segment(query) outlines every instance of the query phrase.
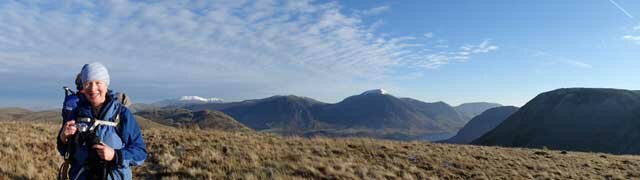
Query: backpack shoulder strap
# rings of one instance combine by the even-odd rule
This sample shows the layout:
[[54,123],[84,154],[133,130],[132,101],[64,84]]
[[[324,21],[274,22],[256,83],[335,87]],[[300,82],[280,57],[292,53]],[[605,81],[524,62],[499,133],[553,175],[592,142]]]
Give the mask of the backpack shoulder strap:
[[121,117],[122,109],[123,109],[122,105],[118,107],[117,110],[114,120],[114,121],[117,125],[116,126],[116,131],[118,135],[121,139],[123,137],[122,134],[122,127],[124,123],[121,122]]

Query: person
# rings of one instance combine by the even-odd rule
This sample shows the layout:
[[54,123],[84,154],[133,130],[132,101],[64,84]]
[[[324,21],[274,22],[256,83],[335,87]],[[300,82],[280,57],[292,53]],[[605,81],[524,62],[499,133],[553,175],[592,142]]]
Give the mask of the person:
[[[119,102],[114,92],[108,89],[110,79],[106,66],[96,62],[84,66],[81,72],[82,89],[77,106],[69,115],[68,120],[63,120],[63,124],[59,132],[57,140],[57,149],[63,155],[68,154],[72,157],[68,174],[71,179],[132,179],[131,166],[138,166],[142,164],[147,156],[146,148],[140,128],[130,110]],[[80,124],[88,124],[89,128]],[[73,148],[64,148],[69,146]]]

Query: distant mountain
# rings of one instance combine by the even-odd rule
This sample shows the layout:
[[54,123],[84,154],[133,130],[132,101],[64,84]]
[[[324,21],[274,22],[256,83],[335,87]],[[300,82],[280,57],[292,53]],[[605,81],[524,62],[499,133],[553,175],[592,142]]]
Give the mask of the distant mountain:
[[442,142],[448,143],[465,144],[470,143],[484,134],[493,129],[518,110],[518,108],[513,106],[502,106],[489,109],[477,116],[472,119],[453,137]]
[[415,140],[426,134],[436,134],[448,132],[454,132],[463,126],[465,121],[464,117],[458,113],[450,106],[443,102],[427,103],[413,99],[407,98],[398,98],[386,93],[362,93],[364,94],[349,97],[338,103],[334,104],[330,104],[314,109],[314,112],[320,121],[330,125],[335,130],[327,130],[315,131],[312,133],[324,136],[358,136],[391,139],[408,140]]
[[26,109],[20,108],[0,108],[0,121],[11,121],[17,119],[22,116],[28,113],[33,112],[31,111]]
[[30,112],[18,117],[18,118],[13,120],[18,121],[22,121],[37,122],[42,123],[57,124],[61,124],[62,122],[61,112],[59,111],[54,111],[51,110],[47,111],[36,111]]
[[146,111],[137,112],[136,115],[159,123],[164,125],[182,128],[193,128],[217,130],[228,131],[250,131],[250,129],[223,113],[216,111],[205,110],[201,111],[191,111],[186,109],[172,108],[167,108],[163,109],[157,109]]
[[468,120],[465,116],[461,114],[448,104],[440,101],[431,103],[424,102],[417,100],[409,98],[401,98],[404,102],[416,108],[417,111],[425,115],[446,127],[446,129],[450,129],[453,131],[445,131],[448,132],[454,132],[460,129]]
[[320,120],[341,128],[355,128],[400,130],[413,133],[424,133],[453,131],[463,126],[464,121],[463,117],[447,104],[441,102],[435,103],[427,103],[412,99],[406,98],[397,98],[391,95],[384,93],[362,93],[364,94],[349,97],[338,103],[328,105],[318,108],[317,113]]
[[316,106],[320,106],[326,104],[310,98],[290,95],[286,96],[273,96],[269,98],[230,103],[215,103],[186,106],[187,109],[198,110],[211,109],[221,111],[233,117],[240,122],[256,130],[273,129],[277,129],[289,131],[297,131],[307,129],[317,128],[321,124],[314,117],[311,109]]
[[225,102],[222,99],[218,98],[205,98],[197,96],[182,96],[182,97],[171,99],[164,100],[150,104],[151,106],[160,107],[179,107],[185,105],[196,104],[217,103],[221,103]]
[[540,94],[494,129],[471,143],[472,144],[539,148],[546,147],[552,149],[603,152],[621,154],[640,154],[640,94],[636,92],[627,90],[611,89],[571,88],[567,89],[560,89]]
[[19,108],[0,108],[0,121],[15,121],[30,122],[47,123],[51,124],[52,123],[61,123],[62,120],[60,111],[55,111],[51,110],[45,111],[33,111],[25,109]]
[[359,95],[349,97],[338,103],[330,104],[317,101],[310,98],[294,96],[274,96],[269,98],[229,103],[215,103],[190,105],[184,107],[193,110],[209,109],[222,111],[242,123],[256,130],[275,132],[282,134],[338,136],[356,136],[381,137],[395,139],[410,139],[414,136],[431,133],[454,132],[463,126],[465,122],[465,118],[450,106],[443,102],[427,103],[407,98],[397,98],[380,89],[363,92]]
[[469,119],[471,119],[485,111],[489,109],[497,107],[502,106],[501,104],[484,102],[476,102],[472,103],[465,103],[455,107],[454,108],[463,115],[467,117]]

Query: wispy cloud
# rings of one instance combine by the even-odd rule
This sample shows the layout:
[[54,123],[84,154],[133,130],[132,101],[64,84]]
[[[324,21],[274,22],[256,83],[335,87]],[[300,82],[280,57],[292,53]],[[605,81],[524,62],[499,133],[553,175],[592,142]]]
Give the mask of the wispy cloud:
[[[434,68],[438,68],[444,65],[448,64],[452,62],[465,62],[469,59],[474,55],[488,53],[499,49],[499,47],[491,44],[490,40],[485,40],[480,43],[476,45],[464,45],[455,50],[441,51],[429,54],[421,58],[425,59],[422,61],[417,61],[419,66],[432,69]],[[433,47],[448,48],[448,46],[436,45]]]
[[[388,72],[396,68],[437,68],[455,61],[466,61],[474,54],[486,53],[498,49],[488,41],[475,45],[461,46],[457,49],[444,49],[438,52],[430,51],[432,47],[411,36],[396,37],[376,35],[376,29],[362,22],[361,16],[378,14],[389,10],[390,6],[382,6],[365,11],[358,15],[346,15],[336,2],[321,3],[304,0],[286,1],[199,1],[195,3],[186,3],[175,1],[71,1],[67,3],[51,3],[44,1],[0,1],[0,84],[27,85],[31,82],[47,81],[56,86],[73,77],[84,63],[101,60],[111,69],[114,85],[123,84],[139,96],[173,96],[179,93],[191,93],[204,96],[220,96],[226,99],[248,98],[247,94],[261,96],[284,92],[300,94],[323,94],[341,95],[347,91],[338,87],[358,88],[367,87],[391,76]],[[157,88],[155,94],[149,92],[148,88]]]
[[580,61],[565,57],[552,54],[544,51],[528,49],[526,50],[532,53],[532,56],[544,58],[544,59],[553,63],[559,63],[567,65],[578,68],[590,69],[594,67],[590,64]]
[[583,68],[593,68],[593,66],[589,64],[575,60],[569,59],[560,59],[561,62],[572,65],[573,66]]
[[627,35],[623,37],[623,38],[627,40],[638,41],[640,40],[640,36],[636,36]]
[[616,7],[627,16],[628,16],[628,17],[633,19],[635,17],[632,15],[617,3],[613,0],[608,0]]
[[636,35],[632,34],[634,33],[640,32],[640,25],[638,25],[632,28],[634,32],[631,33],[631,34],[625,35],[621,38],[624,40],[625,40],[637,43],[638,44],[640,44],[640,35]]
[[377,15],[385,12],[390,10],[392,8],[388,5],[382,5],[384,6],[380,6],[372,8],[367,10],[357,11],[356,13],[359,15],[368,16]]
[[436,35],[434,33],[430,32],[426,33],[423,35],[425,38],[432,38]]
[[491,45],[489,40],[486,40],[484,41],[478,45],[466,45],[460,48],[462,51],[463,52],[471,53],[472,54],[485,53],[499,49],[498,48],[498,47],[494,45]]
[[634,42],[640,44],[640,36],[627,35],[622,37],[624,38],[622,39]]

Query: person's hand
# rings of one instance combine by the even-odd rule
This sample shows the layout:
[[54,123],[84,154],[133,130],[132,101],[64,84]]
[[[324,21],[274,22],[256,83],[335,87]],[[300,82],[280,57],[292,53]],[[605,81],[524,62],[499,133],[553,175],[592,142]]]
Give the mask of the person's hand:
[[71,120],[66,122],[63,128],[63,130],[60,137],[62,142],[66,144],[69,138],[70,137],[74,135],[76,133],[77,129],[75,126],[75,120]]
[[103,143],[101,143],[93,146],[94,150],[95,148],[97,152],[99,157],[107,161],[112,161],[115,155],[115,150]]

